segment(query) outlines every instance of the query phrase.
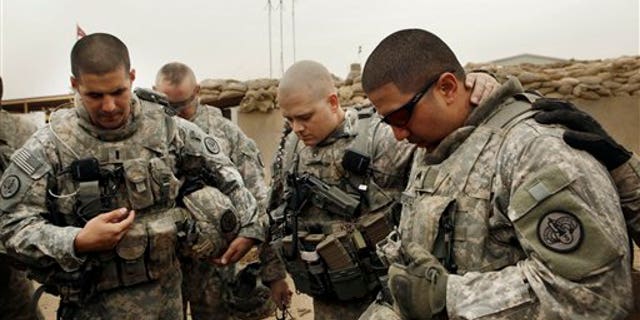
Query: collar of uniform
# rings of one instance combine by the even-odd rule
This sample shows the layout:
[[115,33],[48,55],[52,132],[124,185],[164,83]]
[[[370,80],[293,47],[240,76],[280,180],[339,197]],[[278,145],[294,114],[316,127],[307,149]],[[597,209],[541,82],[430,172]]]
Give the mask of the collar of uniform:
[[427,153],[424,159],[427,164],[436,164],[440,163],[449,157],[473,132],[475,128],[496,111],[504,102],[515,94],[523,92],[523,88],[517,78],[510,78],[480,105],[475,108],[467,119],[463,127],[457,129],[451,133],[441,141],[435,149]]
[[475,107],[465,122],[465,126],[476,126],[480,124],[492,114],[509,98],[519,93],[525,92],[517,78],[511,77],[481,104],[479,106]]
[[331,134],[321,142],[316,145],[320,147],[324,146],[329,145],[340,139],[356,136],[357,135],[356,128],[357,115],[357,111],[353,109],[349,109],[345,112],[345,116],[343,120]]
[[92,124],[89,115],[82,102],[80,95],[76,93],[74,100],[75,110],[78,117],[78,125],[90,135],[98,139],[105,141],[116,141],[126,139],[135,133],[138,128],[142,114],[139,99],[134,95],[132,96],[131,105],[131,114],[126,124],[119,128],[115,129],[101,129]]

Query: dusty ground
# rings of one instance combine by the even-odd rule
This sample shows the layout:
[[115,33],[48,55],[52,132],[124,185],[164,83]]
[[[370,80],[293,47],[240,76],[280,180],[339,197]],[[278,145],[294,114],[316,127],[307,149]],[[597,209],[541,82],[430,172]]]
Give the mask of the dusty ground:
[[[313,319],[313,308],[311,299],[307,295],[294,293],[292,304],[290,311],[294,319],[301,320],[309,320]],[[57,298],[47,294],[44,294],[39,304],[41,309],[47,320],[54,320],[58,302]],[[635,259],[634,268],[640,270],[640,249],[635,246]],[[287,279],[292,287],[291,279]],[[275,319],[275,317],[270,317],[269,320]]]

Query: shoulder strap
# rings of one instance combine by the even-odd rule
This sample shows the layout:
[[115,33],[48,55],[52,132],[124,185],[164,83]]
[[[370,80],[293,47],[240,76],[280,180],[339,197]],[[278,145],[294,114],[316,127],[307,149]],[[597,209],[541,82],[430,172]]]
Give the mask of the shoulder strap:
[[519,93],[513,96],[515,102],[507,105],[506,104],[501,107],[488,118],[485,121],[483,125],[498,129],[507,127],[511,123],[530,117],[536,113],[536,111],[531,110],[531,104],[541,96],[527,92],[523,93]]
[[370,157],[371,153],[367,146],[368,138],[368,130],[369,126],[374,114],[374,108],[365,108],[358,111],[358,118],[356,126],[356,131],[357,135],[351,147],[351,149],[355,150],[363,155]]

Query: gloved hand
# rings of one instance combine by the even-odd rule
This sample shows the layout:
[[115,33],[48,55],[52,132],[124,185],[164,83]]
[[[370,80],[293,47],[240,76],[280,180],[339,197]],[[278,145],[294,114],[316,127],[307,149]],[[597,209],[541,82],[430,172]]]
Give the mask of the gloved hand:
[[394,300],[394,307],[399,314],[401,314],[403,319],[430,319],[435,315],[443,311],[446,305],[446,290],[448,274],[446,270],[434,256],[416,243],[409,243],[405,251],[405,258],[409,261],[408,265],[403,265],[396,263],[392,264],[389,270],[389,287]]
[[596,120],[584,112],[577,109],[572,103],[562,100],[546,98],[542,98],[535,101],[531,109],[543,111],[534,116],[536,121],[543,124],[560,124],[569,128],[563,133],[563,138],[565,142],[574,148],[586,151],[593,156],[610,170],[614,169],[628,161],[632,153],[616,142],[601,126]]

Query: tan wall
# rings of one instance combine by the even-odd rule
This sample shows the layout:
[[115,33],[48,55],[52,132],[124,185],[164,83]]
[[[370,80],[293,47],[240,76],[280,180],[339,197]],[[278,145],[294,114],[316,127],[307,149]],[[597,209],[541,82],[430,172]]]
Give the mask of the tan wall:
[[640,96],[627,96],[625,97],[612,97],[596,100],[575,100],[574,103],[595,117],[610,134],[621,144],[640,155]]
[[278,147],[283,126],[284,120],[279,109],[271,109],[268,113],[258,112],[245,113],[241,112],[237,112],[237,123],[246,135],[254,140],[260,149],[265,166],[265,176],[270,182],[271,172],[271,164]]

